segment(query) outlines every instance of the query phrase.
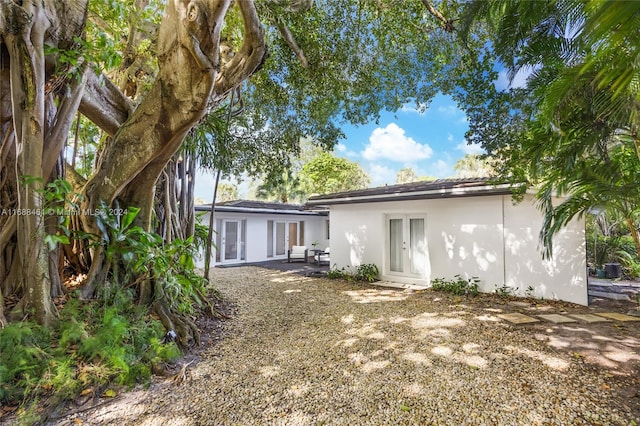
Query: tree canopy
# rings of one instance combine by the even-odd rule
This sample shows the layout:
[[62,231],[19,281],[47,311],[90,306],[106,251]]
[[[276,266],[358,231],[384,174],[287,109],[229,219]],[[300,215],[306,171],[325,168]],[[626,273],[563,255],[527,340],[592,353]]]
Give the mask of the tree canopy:
[[[490,154],[499,159],[498,170],[503,178],[519,182],[528,181],[539,187],[538,199],[547,219],[541,237],[549,253],[553,235],[574,217],[584,215],[591,207],[612,203],[611,194],[616,193],[624,200],[636,199],[629,206],[638,206],[634,185],[625,178],[631,159],[623,153],[638,152],[638,112],[640,96],[639,36],[640,6],[639,2],[611,2],[567,0],[539,2],[472,2],[463,21],[463,27],[471,29],[470,22],[483,22],[488,25],[492,46],[498,58],[507,68],[512,79],[519,73],[528,72],[526,86],[495,93],[488,102],[489,107],[484,115],[471,113],[469,140],[480,142]],[[569,197],[566,202],[556,207],[552,198],[559,194]]]
[[[342,135],[341,124],[375,121],[382,110],[395,111],[411,102],[423,110],[436,93],[450,94],[468,114],[470,142],[479,142],[496,161],[496,171],[503,179],[539,185],[539,203],[547,218],[542,238],[549,248],[553,234],[575,216],[598,204],[615,204],[632,223],[637,217],[636,173],[638,157],[640,3],[567,0],[528,1],[269,0],[125,0],[25,1],[0,0],[0,307],[0,328],[30,317],[64,345],[55,349],[83,362],[105,358],[100,337],[112,343],[101,324],[140,324],[152,311],[167,331],[174,332],[182,348],[199,340],[193,320],[194,306],[207,307],[206,287],[193,271],[193,249],[199,230],[193,220],[193,180],[197,166],[228,175],[244,173],[272,176],[267,185],[292,182],[302,137],[329,151]],[[323,153],[300,169],[314,192],[338,191],[366,185],[366,176],[348,161]],[[71,275],[89,309],[100,313],[94,328],[74,319],[81,309],[63,281]],[[498,76],[497,57],[513,77],[523,69],[530,73],[525,87],[499,91],[494,83]],[[161,351],[153,325],[141,346]],[[553,206],[552,197],[559,192],[570,196],[564,204]],[[95,333],[79,354],[77,337]],[[68,333],[60,340],[55,325],[62,318]],[[64,299],[66,312],[60,313],[55,298]],[[130,322],[114,306],[126,305]],[[127,334],[121,331],[118,342],[124,344]],[[128,364],[122,357],[113,362],[119,366]]]
[[302,181],[308,195],[323,194],[361,189],[367,188],[371,180],[367,173],[356,163],[344,158],[336,156],[328,152],[324,152],[307,163],[302,168],[300,175]]

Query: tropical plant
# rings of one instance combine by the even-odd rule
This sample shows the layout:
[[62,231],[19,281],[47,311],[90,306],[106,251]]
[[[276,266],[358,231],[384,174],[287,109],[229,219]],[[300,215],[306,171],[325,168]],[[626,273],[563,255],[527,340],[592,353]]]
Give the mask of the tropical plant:
[[[537,195],[545,220],[541,238],[548,256],[552,250],[552,237],[573,218],[582,216],[592,207],[613,204],[629,219],[629,229],[636,228],[631,222],[638,196],[629,171],[637,169],[638,147],[640,68],[636,59],[640,51],[637,34],[640,17],[640,4],[636,2],[612,2],[565,0],[540,3],[499,1],[493,2],[476,1],[469,3],[461,27],[467,30],[473,28],[472,22],[486,23],[494,52],[507,68],[510,79],[527,70],[526,88],[514,88],[506,92],[496,92],[484,103],[492,105],[484,117],[479,107],[469,107],[471,128],[469,140],[482,143],[487,152],[500,160],[498,169],[502,178],[516,182],[530,182],[540,187]],[[554,204],[556,194],[569,197],[562,204]]]
[[356,281],[372,283],[378,279],[379,273],[378,267],[374,264],[361,264],[354,268],[352,267],[343,267],[339,269],[334,265],[327,273],[327,277],[331,279],[343,279],[349,281]]
[[378,279],[379,273],[378,267],[374,264],[362,264],[357,266],[354,278],[359,281],[365,281],[370,283],[375,281]]
[[431,289],[438,291],[442,291],[454,294],[455,295],[466,295],[477,296],[479,293],[479,285],[480,279],[477,277],[471,277],[467,279],[463,278],[460,274],[456,274],[453,279],[439,278],[435,278],[431,280]]
[[283,203],[295,202],[306,198],[305,193],[301,186],[300,179],[296,176],[294,176],[292,170],[289,168],[279,173],[269,174],[257,188],[256,195],[258,199],[274,200]]
[[323,194],[353,190],[362,189],[366,188],[371,181],[369,175],[356,163],[344,158],[336,156],[330,153],[324,152],[302,166],[300,173],[300,178],[304,185],[308,194]]

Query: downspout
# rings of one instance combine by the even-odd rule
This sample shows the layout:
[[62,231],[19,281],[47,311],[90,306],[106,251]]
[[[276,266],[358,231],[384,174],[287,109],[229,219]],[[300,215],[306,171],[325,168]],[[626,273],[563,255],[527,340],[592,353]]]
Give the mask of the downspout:
[[506,273],[506,239],[505,210],[504,201],[505,195],[501,195],[502,209],[502,231],[503,243],[502,247],[503,255],[503,286],[507,286],[506,278],[507,274]]

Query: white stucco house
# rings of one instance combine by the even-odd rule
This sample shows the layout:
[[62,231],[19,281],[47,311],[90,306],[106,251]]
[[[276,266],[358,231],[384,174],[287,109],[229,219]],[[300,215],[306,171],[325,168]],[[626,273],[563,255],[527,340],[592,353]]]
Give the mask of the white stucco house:
[[[323,249],[329,245],[328,211],[310,211],[300,205],[239,200],[215,204],[214,220],[215,246],[212,255],[212,265],[250,263],[281,259],[287,259],[287,250],[295,245],[305,245],[312,250],[312,244],[316,242],[319,249]],[[195,206],[198,219],[205,225],[209,224],[211,209],[210,205]],[[204,259],[200,258],[196,262],[198,266],[204,266]]]
[[543,259],[539,243],[542,215],[535,206],[532,194],[526,194],[522,202],[514,205],[508,185],[493,185],[483,178],[467,179],[447,179],[396,185],[311,197],[307,204],[313,207],[328,206],[330,210],[331,265],[340,268],[372,263],[379,267],[381,280],[388,284],[428,287],[432,278],[452,279],[457,273],[466,278],[479,277],[481,292],[493,292],[497,287],[509,286],[514,294],[530,294],[535,297],[563,300],[583,305],[588,305],[585,231],[584,220],[575,219],[555,237],[552,259]]

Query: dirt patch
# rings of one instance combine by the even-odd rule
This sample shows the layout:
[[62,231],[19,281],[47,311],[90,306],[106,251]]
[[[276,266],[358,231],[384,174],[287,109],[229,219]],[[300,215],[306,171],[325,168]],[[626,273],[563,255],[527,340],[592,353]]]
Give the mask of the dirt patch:
[[501,297],[494,294],[463,298],[429,290],[415,292],[305,277],[255,268],[239,268],[233,271],[218,270],[219,283],[227,298],[221,309],[232,319],[224,321],[202,317],[198,321],[203,343],[173,366],[173,374],[186,364],[184,384],[179,386],[168,376],[156,376],[148,389],[138,387],[109,400],[102,398],[73,405],[46,424],[147,424],[307,424],[330,423],[353,424],[460,424],[460,415],[489,424],[626,424],[619,419],[640,419],[639,375],[640,323],[613,321],[594,323],[577,322],[558,324],[547,321],[517,326],[497,318],[499,314],[517,312],[534,317],[543,314],[571,315],[604,312],[626,313],[636,304],[617,300],[596,300],[588,307],[563,302]]
[[[610,391],[616,398],[619,405],[627,408],[635,414],[634,418],[640,418],[640,322],[624,322],[612,320],[585,324],[581,322],[558,324],[543,322],[518,326],[531,330],[535,337],[559,354],[563,354],[575,360],[588,374],[602,374],[609,379],[604,389]],[[537,300],[517,299],[502,301],[494,297],[488,302],[494,309],[508,306],[510,311],[517,311],[533,316],[544,313],[575,314],[590,314],[610,312],[622,314],[626,314],[637,309],[638,305],[634,301],[609,299],[598,297],[590,297],[588,307],[557,301],[542,302]]]

